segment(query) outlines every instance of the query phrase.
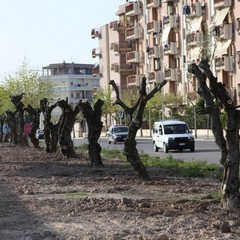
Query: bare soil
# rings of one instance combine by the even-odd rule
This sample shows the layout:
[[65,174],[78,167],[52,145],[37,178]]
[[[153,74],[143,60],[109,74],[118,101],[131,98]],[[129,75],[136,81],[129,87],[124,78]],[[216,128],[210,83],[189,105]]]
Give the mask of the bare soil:
[[126,240],[140,240],[157,239],[161,240],[212,239],[240,239],[240,214],[239,210],[229,211],[221,209],[220,201],[214,201],[210,195],[219,192],[221,183],[213,179],[200,179],[169,177],[167,170],[156,168],[148,168],[151,181],[142,181],[137,178],[131,166],[125,162],[117,159],[103,159],[105,167],[97,168],[91,167],[89,159],[83,155],[78,158],[70,159],[64,157],[59,153],[47,155],[43,149],[37,150],[32,147],[18,147],[0,143],[0,177],[1,181],[0,188],[0,240],[80,240]]

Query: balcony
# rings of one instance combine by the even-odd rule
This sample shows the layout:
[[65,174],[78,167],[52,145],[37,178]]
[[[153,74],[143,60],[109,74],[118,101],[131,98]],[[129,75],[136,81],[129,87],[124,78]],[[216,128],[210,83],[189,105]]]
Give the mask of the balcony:
[[114,31],[118,31],[119,21],[112,21],[111,23],[110,21],[109,28]]
[[214,0],[214,7],[215,9],[220,8],[231,7],[232,3],[232,0]]
[[141,82],[141,75],[131,75],[127,77],[127,86],[140,86]]
[[154,21],[147,23],[147,32],[150,33],[160,33],[161,31],[161,26],[160,21]]
[[215,66],[216,70],[224,70],[228,72],[232,72],[233,70],[234,63],[233,62],[233,57],[231,56],[222,56],[224,57],[216,58],[215,59]]
[[127,29],[126,32],[126,40],[137,39],[139,39],[143,37],[143,28],[141,27],[136,26],[138,27],[132,27]]
[[168,42],[170,43],[166,43],[164,46],[164,54],[166,55],[170,54],[173,55],[178,54],[178,42]]
[[117,73],[121,72],[120,71],[120,67],[119,64],[114,63],[114,64],[111,65],[111,71],[113,71]]
[[92,69],[92,76],[96,77],[97,76],[100,74],[100,69],[98,64],[97,66]]
[[148,53],[149,57],[154,58],[161,58],[162,54],[161,48],[157,46],[153,46],[155,47],[151,47],[150,46],[149,51]]
[[127,63],[140,63],[141,61],[141,56],[140,52],[136,51],[132,51],[134,52],[130,52],[126,54],[126,59]]
[[132,43],[131,41],[120,41],[118,44],[119,53],[120,52],[128,52],[133,50]]
[[117,43],[111,43],[110,48],[112,50],[115,52],[119,52],[119,44]]
[[121,63],[120,64],[120,71],[122,74],[127,73],[125,74],[133,73],[131,74],[135,73],[136,69],[134,65],[133,64]]
[[96,48],[92,50],[92,58],[101,57],[101,52],[99,48]]
[[93,39],[97,37],[100,38],[101,36],[100,29],[92,29],[91,32],[91,38]]
[[164,69],[164,75],[166,80],[175,81],[179,80],[178,79],[178,69],[174,68],[166,68],[168,69]]
[[203,33],[201,32],[196,32],[194,33],[188,34],[186,37],[187,46],[192,46],[201,45],[203,41]]
[[190,6],[190,14],[189,14],[185,16],[189,18],[202,16],[204,12],[203,13],[202,3],[200,2],[194,2],[196,3],[192,3]]
[[161,1],[159,0],[147,0],[147,8],[156,8],[160,6]]
[[156,72],[151,72],[149,75],[149,83],[154,83],[154,82],[158,83],[162,82],[165,77],[164,76],[164,72],[162,71],[154,71]]
[[219,37],[222,39],[228,40],[226,39],[232,39],[233,35],[233,24],[222,24],[224,25],[220,25],[218,28]]
[[172,15],[164,16],[163,19],[163,26],[168,25],[170,25],[171,28],[177,28],[179,25],[179,16],[175,14],[176,15]]
[[142,7],[141,2],[133,2],[131,3],[127,6],[125,8],[125,12],[126,16],[132,16],[141,15],[142,13]]

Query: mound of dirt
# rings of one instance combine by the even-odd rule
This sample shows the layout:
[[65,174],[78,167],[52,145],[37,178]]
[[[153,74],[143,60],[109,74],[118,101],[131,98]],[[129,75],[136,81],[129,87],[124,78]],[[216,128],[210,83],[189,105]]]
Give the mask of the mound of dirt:
[[97,168],[91,167],[89,159],[85,156],[73,159],[64,158],[60,153],[52,154],[46,154],[44,150],[37,150],[31,147],[24,148],[1,143],[0,148],[1,155],[0,160],[0,202],[1,206],[0,217],[0,240],[80,240],[121,240],[145,240],[156,239],[160,240],[213,239],[240,239],[240,216],[239,211],[228,211],[221,209],[220,202],[211,200],[211,194],[219,192],[221,183],[212,179],[198,179],[169,177],[164,169],[154,168],[148,168],[151,181],[143,181],[138,179],[130,166],[124,162],[117,159],[103,159],[105,167]]

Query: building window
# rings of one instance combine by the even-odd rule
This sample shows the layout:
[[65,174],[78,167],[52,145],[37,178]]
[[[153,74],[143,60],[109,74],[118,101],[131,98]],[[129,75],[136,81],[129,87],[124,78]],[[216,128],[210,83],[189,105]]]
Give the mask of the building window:
[[70,82],[70,85],[73,86],[73,82]]
[[240,18],[237,18],[237,29],[239,36],[240,34]]
[[158,59],[154,59],[154,71],[156,71],[160,70],[160,60]]
[[75,97],[74,96],[73,92],[71,92],[71,98]]
[[239,69],[240,67],[240,51],[238,51],[237,54],[237,60],[239,61],[237,61]]

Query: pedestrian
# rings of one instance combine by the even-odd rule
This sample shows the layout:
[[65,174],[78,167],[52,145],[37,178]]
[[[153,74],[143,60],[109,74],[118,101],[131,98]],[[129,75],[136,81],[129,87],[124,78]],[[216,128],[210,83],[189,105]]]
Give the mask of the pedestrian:
[[4,121],[3,128],[3,142],[8,142],[9,141],[9,137],[10,131],[8,124],[5,122]]

